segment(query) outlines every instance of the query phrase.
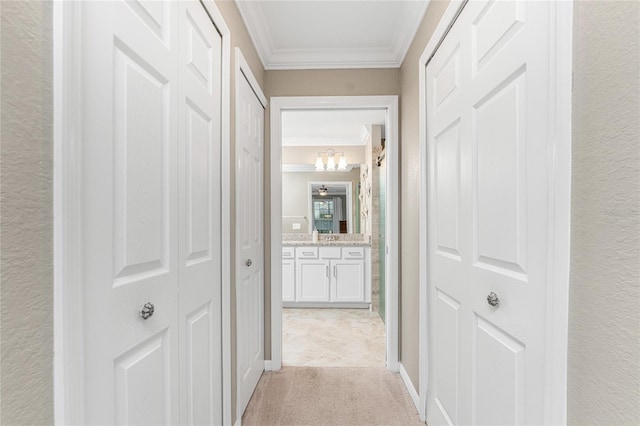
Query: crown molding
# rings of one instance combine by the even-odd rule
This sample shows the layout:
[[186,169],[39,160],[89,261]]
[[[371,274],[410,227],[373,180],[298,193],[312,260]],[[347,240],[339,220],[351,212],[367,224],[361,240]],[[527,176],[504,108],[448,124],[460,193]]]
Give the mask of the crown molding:
[[265,19],[260,1],[251,1],[235,0],[236,5],[254,45],[265,70],[337,69],[380,68],[400,68],[423,18],[430,1],[405,1],[401,16],[389,46],[363,49],[353,48],[278,49],[273,42],[268,24]]

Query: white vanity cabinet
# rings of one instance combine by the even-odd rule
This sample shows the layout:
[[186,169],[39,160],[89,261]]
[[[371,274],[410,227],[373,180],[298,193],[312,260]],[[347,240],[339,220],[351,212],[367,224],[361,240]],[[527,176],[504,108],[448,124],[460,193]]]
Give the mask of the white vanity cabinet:
[[[369,307],[371,290],[370,279],[370,248],[363,246],[312,246],[283,247],[283,307]],[[293,291],[291,283],[292,269],[295,269]],[[296,261],[291,262],[292,250]]]

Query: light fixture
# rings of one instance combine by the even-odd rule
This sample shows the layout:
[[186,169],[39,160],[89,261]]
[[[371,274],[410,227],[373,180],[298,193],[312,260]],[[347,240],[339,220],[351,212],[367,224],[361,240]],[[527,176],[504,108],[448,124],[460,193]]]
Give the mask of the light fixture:
[[346,170],[347,166],[346,157],[345,159],[344,153],[342,153],[339,160],[338,165],[338,170]]
[[[315,167],[316,171],[321,171],[325,170],[330,171],[335,171],[336,169],[340,171],[346,171],[347,167],[347,162],[344,153],[340,153],[339,161],[336,167],[335,156],[336,152],[332,149],[330,149],[325,152],[319,152],[315,163]],[[324,153],[327,157],[326,170],[322,157]]]
[[322,185],[318,190],[318,194],[321,196],[326,196],[328,193],[328,189],[324,186],[326,185]]

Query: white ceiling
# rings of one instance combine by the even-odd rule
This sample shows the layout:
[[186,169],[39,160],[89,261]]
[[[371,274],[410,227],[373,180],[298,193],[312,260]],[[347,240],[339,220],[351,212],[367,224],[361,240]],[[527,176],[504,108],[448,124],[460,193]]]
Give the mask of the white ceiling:
[[282,146],[322,146],[331,147],[364,145],[365,142],[362,137],[363,126],[378,124],[384,126],[386,114],[386,110],[382,109],[356,110],[337,110],[295,110],[282,112]]
[[235,0],[265,69],[316,69],[339,68],[395,68],[400,67],[430,1],[428,0]]

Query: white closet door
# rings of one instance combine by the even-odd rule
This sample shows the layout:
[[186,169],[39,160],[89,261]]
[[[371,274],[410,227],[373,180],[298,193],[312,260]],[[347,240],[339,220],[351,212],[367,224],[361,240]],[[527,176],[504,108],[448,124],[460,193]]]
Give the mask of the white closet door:
[[[546,299],[548,236],[550,161],[549,112],[551,103],[549,77],[550,37],[549,24],[552,19],[549,2],[497,2],[476,1],[468,3],[426,69],[427,101],[428,188],[429,340],[429,389],[427,399],[427,420],[428,424],[542,424],[544,420],[544,383],[547,322]],[[488,296],[494,293],[500,300],[496,306],[489,305]]]
[[[220,313],[220,38],[199,1],[181,2],[164,1],[124,2],[82,2],[82,191],[82,212],[84,316],[84,337],[85,419],[87,424],[173,425],[182,423],[201,424],[221,422]],[[139,313],[146,303],[153,305],[153,314],[144,320]]]
[[179,184],[180,251],[179,255],[180,285],[180,298],[181,424],[198,425],[222,424],[221,295],[221,64],[222,57],[221,37],[201,4],[195,1],[180,1],[180,49],[178,106],[179,128]]
[[236,290],[237,322],[239,401],[240,412],[244,411],[264,369],[264,292],[263,191],[264,135],[264,108],[245,77],[240,76],[236,98],[238,105],[236,117],[237,189],[237,242],[239,246],[237,262],[237,285]]

